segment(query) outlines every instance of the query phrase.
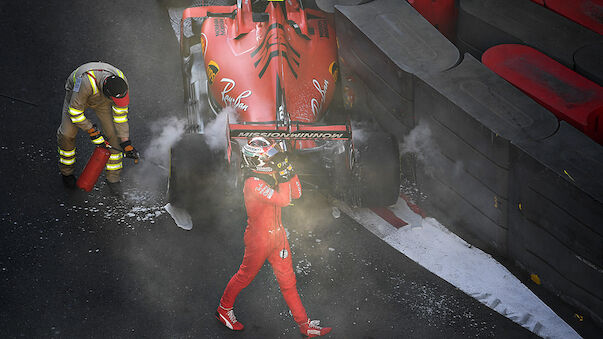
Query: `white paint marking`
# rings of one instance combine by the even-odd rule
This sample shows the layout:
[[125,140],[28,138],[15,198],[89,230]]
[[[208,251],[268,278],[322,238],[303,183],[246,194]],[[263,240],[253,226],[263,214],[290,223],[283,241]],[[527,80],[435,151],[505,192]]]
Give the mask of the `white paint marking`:
[[408,223],[411,227],[394,228],[369,209],[353,209],[338,201],[336,206],[370,231],[408,257],[422,266],[499,313],[544,338],[581,338],[578,334],[503,266],[490,256],[479,249],[472,246],[448,230],[433,218],[423,218],[411,211],[404,199],[400,199],[390,210],[398,217]]

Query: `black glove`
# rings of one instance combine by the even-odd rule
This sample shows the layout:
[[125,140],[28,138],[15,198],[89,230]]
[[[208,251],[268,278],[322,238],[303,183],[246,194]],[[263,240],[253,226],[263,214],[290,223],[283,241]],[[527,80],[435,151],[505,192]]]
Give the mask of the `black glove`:
[[131,142],[132,141],[128,140],[121,143],[120,144],[121,147],[127,158],[135,159],[136,164],[139,158],[139,153],[131,144]]
[[275,170],[276,174],[277,182],[280,183],[288,182],[295,174],[292,164],[289,162],[287,154],[283,152],[279,152],[279,153],[275,155],[272,159],[272,165],[271,167]]
[[95,145],[105,147],[109,144],[107,140],[101,132],[97,129],[96,125],[93,125],[92,128],[88,129],[87,132],[89,135],[91,140]]

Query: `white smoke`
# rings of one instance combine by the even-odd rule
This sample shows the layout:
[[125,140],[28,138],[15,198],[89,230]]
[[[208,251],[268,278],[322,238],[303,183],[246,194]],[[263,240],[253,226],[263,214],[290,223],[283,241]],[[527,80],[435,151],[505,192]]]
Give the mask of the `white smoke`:
[[[420,123],[414,127],[404,139],[400,148],[400,154],[413,154],[419,162],[423,164],[425,169],[429,175],[433,175],[436,168],[450,168],[450,164],[445,162],[438,146],[434,139],[432,137],[432,132],[426,123]],[[452,172],[453,176],[457,176],[464,170],[462,161],[456,160],[453,165]]]
[[173,117],[160,120],[151,125],[151,130],[154,137],[149,145],[143,154],[144,159],[156,164],[159,164],[163,166],[168,166],[169,162],[169,154],[171,147],[181,139],[184,133],[186,121]]
[[[142,157],[140,162],[135,168],[133,175],[138,187],[144,187],[144,192],[164,192],[167,182],[166,177],[169,170],[169,158],[170,150],[183,136],[185,129],[185,121],[172,117],[166,119],[162,119],[155,122],[150,125],[152,139],[148,147],[141,152]],[[135,196],[142,192],[132,191],[132,196],[128,196],[129,200],[135,200]],[[136,203],[136,201],[131,202]]]
[[435,144],[431,137],[431,131],[426,124],[420,124],[413,128],[410,132],[404,139],[400,150],[402,154],[410,153],[415,154],[418,160],[425,162],[428,156],[437,149]]
[[216,119],[210,122],[205,126],[204,131],[205,139],[209,146],[211,150],[215,151],[218,150],[226,150],[227,146],[227,130],[228,128],[227,123],[237,123],[238,115],[236,111],[233,107],[228,106],[221,111],[217,116]]
[[351,122],[352,130],[352,138],[354,142],[358,143],[362,143],[366,142],[369,136],[369,135],[374,128],[367,122],[357,121],[353,121]]

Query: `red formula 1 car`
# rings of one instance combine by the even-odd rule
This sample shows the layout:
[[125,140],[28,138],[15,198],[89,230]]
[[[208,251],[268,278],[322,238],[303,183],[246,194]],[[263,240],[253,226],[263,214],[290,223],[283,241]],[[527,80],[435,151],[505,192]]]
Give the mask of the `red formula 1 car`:
[[[214,200],[240,184],[240,145],[252,136],[265,136],[282,145],[288,152],[305,187],[322,190],[355,206],[382,206],[395,203],[399,195],[400,171],[398,148],[395,138],[380,130],[364,131],[353,138],[355,131],[342,104],[339,82],[339,64],[336,37],[332,15],[319,10],[313,2],[296,0],[257,2],[252,5],[251,0],[239,0],[234,4],[225,4],[186,8],[182,15],[180,40],[187,114],[187,133],[179,143],[172,148],[168,192],[170,204],[193,210],[206,199]],[[212,123],[225,108],[235,115],[219,129],[225,142],[215,144]]]

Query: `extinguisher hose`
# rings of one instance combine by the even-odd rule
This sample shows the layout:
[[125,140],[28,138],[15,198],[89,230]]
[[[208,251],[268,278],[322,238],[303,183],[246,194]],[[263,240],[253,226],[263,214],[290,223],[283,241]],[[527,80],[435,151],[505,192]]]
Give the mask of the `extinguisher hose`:
[[140,156],[139,160],[144,160],[144,162],[147,162],[163,170],[164,171],[169,172],[169,169],[167,168],[163,165],[153,160]]
[[[138,159],[134,159],[134,163],[138,165],[139,160],[143,160],[169,173],[169,169],[157,162],[150,159],[143,158],[140,154]],[[106,148],[111,149],[112,149],[125,153],[122,148],[111,146],[107,141],[105,144]]]

